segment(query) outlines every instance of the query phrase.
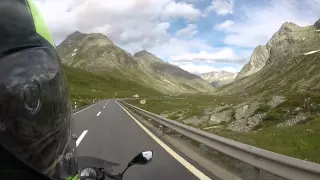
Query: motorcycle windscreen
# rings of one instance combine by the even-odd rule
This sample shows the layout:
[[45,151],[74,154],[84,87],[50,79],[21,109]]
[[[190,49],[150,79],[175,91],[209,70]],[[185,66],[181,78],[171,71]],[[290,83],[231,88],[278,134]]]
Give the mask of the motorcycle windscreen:
[[65,179],[75,175],[77,173],[76,144],[72,138],[73,126],[73,121],[71,113],[71,104],[66,79],[62,71],[59,58],[56,53],[52,48],[38,47],[14,50],[1,55],[0,63],[0,144],[3,146],[23,162],[34,169],[50,177],[57,179]]

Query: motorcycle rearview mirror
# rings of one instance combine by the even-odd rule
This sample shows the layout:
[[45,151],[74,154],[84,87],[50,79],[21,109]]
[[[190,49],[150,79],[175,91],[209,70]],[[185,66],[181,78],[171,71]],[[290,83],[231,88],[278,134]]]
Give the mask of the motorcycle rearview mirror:
[[153,151],[144,151],[140,153],[129,162],[126,168],[121,174],[123,175],[126,171],[127,169],[133,165],[146,165],[152,161],[153,155]]

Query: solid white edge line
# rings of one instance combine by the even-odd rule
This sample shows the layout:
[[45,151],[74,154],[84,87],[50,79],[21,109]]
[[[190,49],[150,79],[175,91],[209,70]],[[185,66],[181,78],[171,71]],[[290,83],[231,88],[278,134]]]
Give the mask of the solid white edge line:
[[101,114],[101,111],[97,113],[99,114],[95,115],[98,116]]
[[211,179],[187,161],[178,154],[168,146],[164,143],[157,137],[152,133],[143,125],[130,114],[126,109],[122,107],[123,106],[116,101],[115,102],[135,121],[153,140],[154,140],[164,149],[174,158],[198,178],[202,180],[211,180]]
[[88,130],[84,130],[80,136],[77,140],[76,143],[76,147],[78,147],[78,146],[86,134],[87,134]]

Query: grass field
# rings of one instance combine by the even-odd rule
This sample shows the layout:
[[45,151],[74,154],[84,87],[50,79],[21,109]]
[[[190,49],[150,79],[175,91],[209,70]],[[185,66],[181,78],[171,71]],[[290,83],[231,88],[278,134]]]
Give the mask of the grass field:
[[[267,105],[261,105],[257,112],[263,112],[267,114],[262,124],[258,125],[261,129],[251,132],[244,133],[238,132],[233,132],[225,128],[213,128],[205,130],[214,134],[268,150],[293,157],[315,162],[320,163],[320,158],[319,154],[320,150],[320,94],[308,93],[302,94],[290,94],[286,95],[287,101],[275,108],[271,108]],[[147,100],[147,105],[141,105],[138,100],[132,100],[126,101],[132,104],[147,110],[158,114],[183,111],[187,112],[185,118],[196,116],[201,117],[204,113],[204,109],[208,107],[213,106],[229,104],[236,104],[243,101],[239,97],[199,96],[187,96],[182,99],[152,100]],[[308,118],[298,124],[291,127],[277,128],[275,125],[290,117],[289,116],[297,115],[296,108],[300,108],[299,112],[301,112],[309,114]],[[194,127],[201,129],[209,125],[206,123],[202,123]],[[172,116],[167,117],[174,120],[176,117]]]
[[141,107],[151,112],[153,112],[159,114],[165,113],[166,114],[173,112],[177,112],[179,111],[184,112],[183,116],[185,119],[188,118],[195,116],[200,117],[204,114],[204,109],[211,107],[216,107],[217,105],[222,106],[228,104],[234,104],[238,102],[241,102],[241,98],[234,97],[230,96],[222,97],[224,96],[202,95],[181,95],[177,98],[182,98],[180,99],[171,99],[151,100],[147,100],[147,105],[141,105],[138,100],[128,100],[127,102],[136,106]]
[[212,129],[206,131],[244,143],[258,147],[275,152],[289,156],[313,162],[320,163],[320,158],[319,154],[320,148],[320,115],[306,124],[298,124],[294,126],[285,128],[277,128],[273,126],[268,127],[256,132],[241,133],[233,132],[229,130],[223,129]]
[[136,94],[142,97],[157,96],[161,96],[162,94],[155,90],[133,82],[120,77],[115,77],[119,74],[113,74],[115,75],[110,74],[102,75],[95,74],[81,70],[65,66],[63,66],[64,73],[66,74],[67,79],[73,103],[76,102],[78,107],[92,103],[93,99],[97,99],[102,98],[100,99],[119,97],[131,97]]

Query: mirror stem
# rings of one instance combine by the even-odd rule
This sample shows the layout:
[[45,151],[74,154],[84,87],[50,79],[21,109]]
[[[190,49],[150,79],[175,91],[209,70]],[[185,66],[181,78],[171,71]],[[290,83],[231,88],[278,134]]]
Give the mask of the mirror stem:
[[123,175],[126,171],[131,165],[129,164],[126,168],[121,174],[123,177]]

